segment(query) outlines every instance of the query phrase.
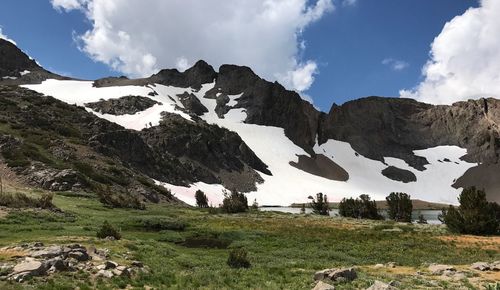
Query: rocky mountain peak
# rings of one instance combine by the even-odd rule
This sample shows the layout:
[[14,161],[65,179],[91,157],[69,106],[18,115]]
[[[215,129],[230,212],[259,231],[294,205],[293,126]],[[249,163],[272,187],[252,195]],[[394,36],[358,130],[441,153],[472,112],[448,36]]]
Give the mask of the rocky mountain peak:
[[216,88],[221,90],[224,93],[230,95],[234,95],[242,93],[245,89],[254,85],[258,81],[262,79],[254,73],[250,68],[245,66],[231,65],[223,65],[219,68],[219,72],[216,85]]
[[41,68],[37,63],[21,50],[14,44],[9,41],[0,38],[0,78],[5,77],[21,77],[21,72],[33,70]]

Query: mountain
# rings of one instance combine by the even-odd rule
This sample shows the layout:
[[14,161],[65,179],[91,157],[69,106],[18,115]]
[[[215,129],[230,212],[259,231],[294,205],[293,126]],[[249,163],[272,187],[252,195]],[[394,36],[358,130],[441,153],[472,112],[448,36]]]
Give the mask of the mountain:
[[[149,200],[162,200],[160,186],[167,188],[180,200],[193,204],[195,190],[204,190],[213,203],[220,201],[225,189],[245,191],[250,199],[266,205],[299,203],[318,192],[326,193],[333,202],[345,197],[367,193],[376,199],[382,199],[391,191],[405,191],[415,198],[433,202],[454,203],[461,187],[470,186],[485,188],[490,199],[500,202],[500,183],[498,176],[500,101],[492,98],[456,103],[450,106],[436,106],[402,98],[368,97],[333,106],[328,113],[319,111],[295,92],[287,90],[278,83],[265,81],[245,66],[223,65],[217,70],[202,60],[184,72],[167,68],[147,78],[135,79],[110,77],[92,81],[73,80],[47,72],[11,43],[0,40],[0,71],[2,76],[0,94],[2,109],[13,113],[3,115],[0,124],[0,150],[4,160],[20,178],[29,182],[42,170],[50,170],[54,176],[63,170],[72,170],[81,175],[93,186],[110,186],[121,192],[141,196]],[[23,166],[12,166],[13,154],[8,151],[14,144],[27,144]],[[84,165],[61,161],[60,153],[67,146]],[[38,143],[32,131],[44,137],[46,142]],[[44,158],[30,153],[31,147],[43,153]],[[100,177],[93,179],[89,171],[101,173]],[[80,182],[77,190],[91,190]],[[44,183],[34,182],[34,186],[47,187]],[[110,169],[109,160],[118,170]],[[37,78],[27,78],[36,71]],[[127,184],[129,178],[134,186]]]
[[33,59],[17,47],[14,43],[0,38],[0,80],[2,84],[14,85],[40,83],[47,79],[69,79],[69,78],[58,75],[48,71],[43,68]]

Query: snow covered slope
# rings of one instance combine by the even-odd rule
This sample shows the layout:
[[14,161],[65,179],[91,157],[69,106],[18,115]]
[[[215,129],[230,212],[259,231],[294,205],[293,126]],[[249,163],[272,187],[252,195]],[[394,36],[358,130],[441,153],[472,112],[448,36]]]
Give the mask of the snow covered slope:
[[[247,115],[244,109],[231,109],[220,119],[215,112],[216,100],[204,98],[206,92],[213,88],[216,83],[204,84],[200,90],[159,85],[106,87],[98,88],[92,86],[93,82],[85,81],[70,81],[48,80],[38,85],[26,85],[25,87],[54,97],[68,103],[83,106],[88,103],[131,95],[147,97],[162,103],[133,115],[117,115],[102,114],[86,109],[100,117],[134,130],[140,130],[150,125],[156,126],[159,122],[163,111],[179,114],[190,121],[190,116],[178,108],[184,108],[177,95],[187,92],[194,94],[208,110],[201,118],[209,123],[218,125],[238,133],[243,140],[269,168],[273,175],[260,174],[264,182],[257,185],[257,191],[247,193],[249,200],[256,199],[260,205],[287,205],[294,202],[305,202],[308,196],[321,192],[326,193],[331,201],[338,201],[344,197],[354,197],[365,193],[369,194],[375,199],[383,199],[391,191],[402,191],[411,194],[412,198],[435,202],[455,203],[459,190],[450,186],[468,169],[477,165],[459,159],[466,154],[466,150],[455,146],[443,146],[416,151],[415,155],[426,157],[429,163],[424,171],[419,171],[409,166],[404,160],[393,158],[385,158],[384,162],[368,159],[356,153],[348,143],[332,140],[314,147],[315,153],[325,155],[349,173],[349,178],[346,182],[332,180],[308,173],[290,165],[290,162],[297,162],[299,155],[311,156],[287,138],[282,128],[243,123]],[[222,185],[211,185],[199,182],[189,187],[183,187],[157,182],[173,191],[177,197],[190,204],[194,204],[194,193],[198,188],[206,192],[211,202],[217,204],[222,200],[224,188]],[[405,183],[389,179],[380,173],[390,165],[412,172],[417,178],[416,182]],[[230,100],[228,106],[235,106],[241,94],[228,96]]]

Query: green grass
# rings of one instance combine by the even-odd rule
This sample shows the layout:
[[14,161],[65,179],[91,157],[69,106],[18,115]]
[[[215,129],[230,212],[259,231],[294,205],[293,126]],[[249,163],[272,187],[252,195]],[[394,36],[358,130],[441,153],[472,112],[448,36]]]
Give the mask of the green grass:
[[[308,215],[304,216],[264,212],[228,215],[222,214],[211,214],[206,210],[202,210],[164,205],[148,204],[147,210],[119,209],[106,208],[96,200],[85,195],[64,194],[54,197],[55,205],[64,210],[64,214],[45,211],[14,211],[0,221],[0,246],[24,242],[41,241],[47,243],[68,243],[75,242],[111,249],[112,260],[125,261],[125,256],[142,261],[152,269],[151,273],[130,279],[122,278],[92,281],[83,273],[63,273],[52,276],[46,282],[41,278],[35,278],[23,284],[18,284],[0,281],[0,289],[73,289],[78,286],[82,289],[112,289],[124,287],[128,284],[141,289],[146,285],[161,289],[311,289],[312,275],[317,270],[339,266],[360,266],[359,278],[353,282],[335,285],[340,289],[356,289],[370,286],[374,279],[384,279],[388,281],[394,277],[378,276],[364,270],[363,266],[392,262],[402,266],[419,267],[424,263],[440,263],[463,265],[478,261],[489,261],[500,260],[500,251],[481,249],[479,244],[461,248],[436,238],[440,235],[449,234],[440,226],[412,226],[380,221],[361,221]],[[232,269],[227,264],[229,252],[235,248],[245,248],[252,266],[248,269]],[[120,229],[123,238],[118,241],[106,241],[95,238],[96,231],[105,220]],[[425,279],[404,276],[399,279],[403,289],[412,289],[412,285],[428,285]],[[150,229],[138,226],[138,221],[153,225]],[[382,231],[399,226],[403,231],[391,232]],[[185,227],[171,227],[181,222]],[[453,288],[452,284],[442,286]]]

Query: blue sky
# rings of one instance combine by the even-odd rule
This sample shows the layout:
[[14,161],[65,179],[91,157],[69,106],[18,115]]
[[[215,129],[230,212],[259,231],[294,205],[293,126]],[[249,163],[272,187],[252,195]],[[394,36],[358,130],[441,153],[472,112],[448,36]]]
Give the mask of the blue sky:
[[[422,81],[422,67],[429,58],[430,45],[435,37],[439,35],[445,23],[454,17],[462,14],[470,7],[477,7],[479,2],[472,0],[358,0],[356,5],[344,6],[337,0],[335,11],[324,15],[321,19],[307,26],[302,36],[307,48],[301,52],[300,58],[304,60],[312,59],[317,63],[319,71],[312,86],[305,93],[313,98],[315,105],[327,112],[333,102],[339,104],[352,99],[371,95],[398,96],[401,89],[411,89]],[[49,70],[85,79],[93,79],[111,75],[123,75],[105,64],[94,60],[80,50],[74,40],[74,35],[80,35],[92,28],[92,24],[80,10],[56,11],[48,0],[2,0],[0,7],[0,25],[6,35],[16,41],[19,46]],[[391,59],[408,65],[400,70],[395,70],[389,65],[383,64],[384,59]]]

